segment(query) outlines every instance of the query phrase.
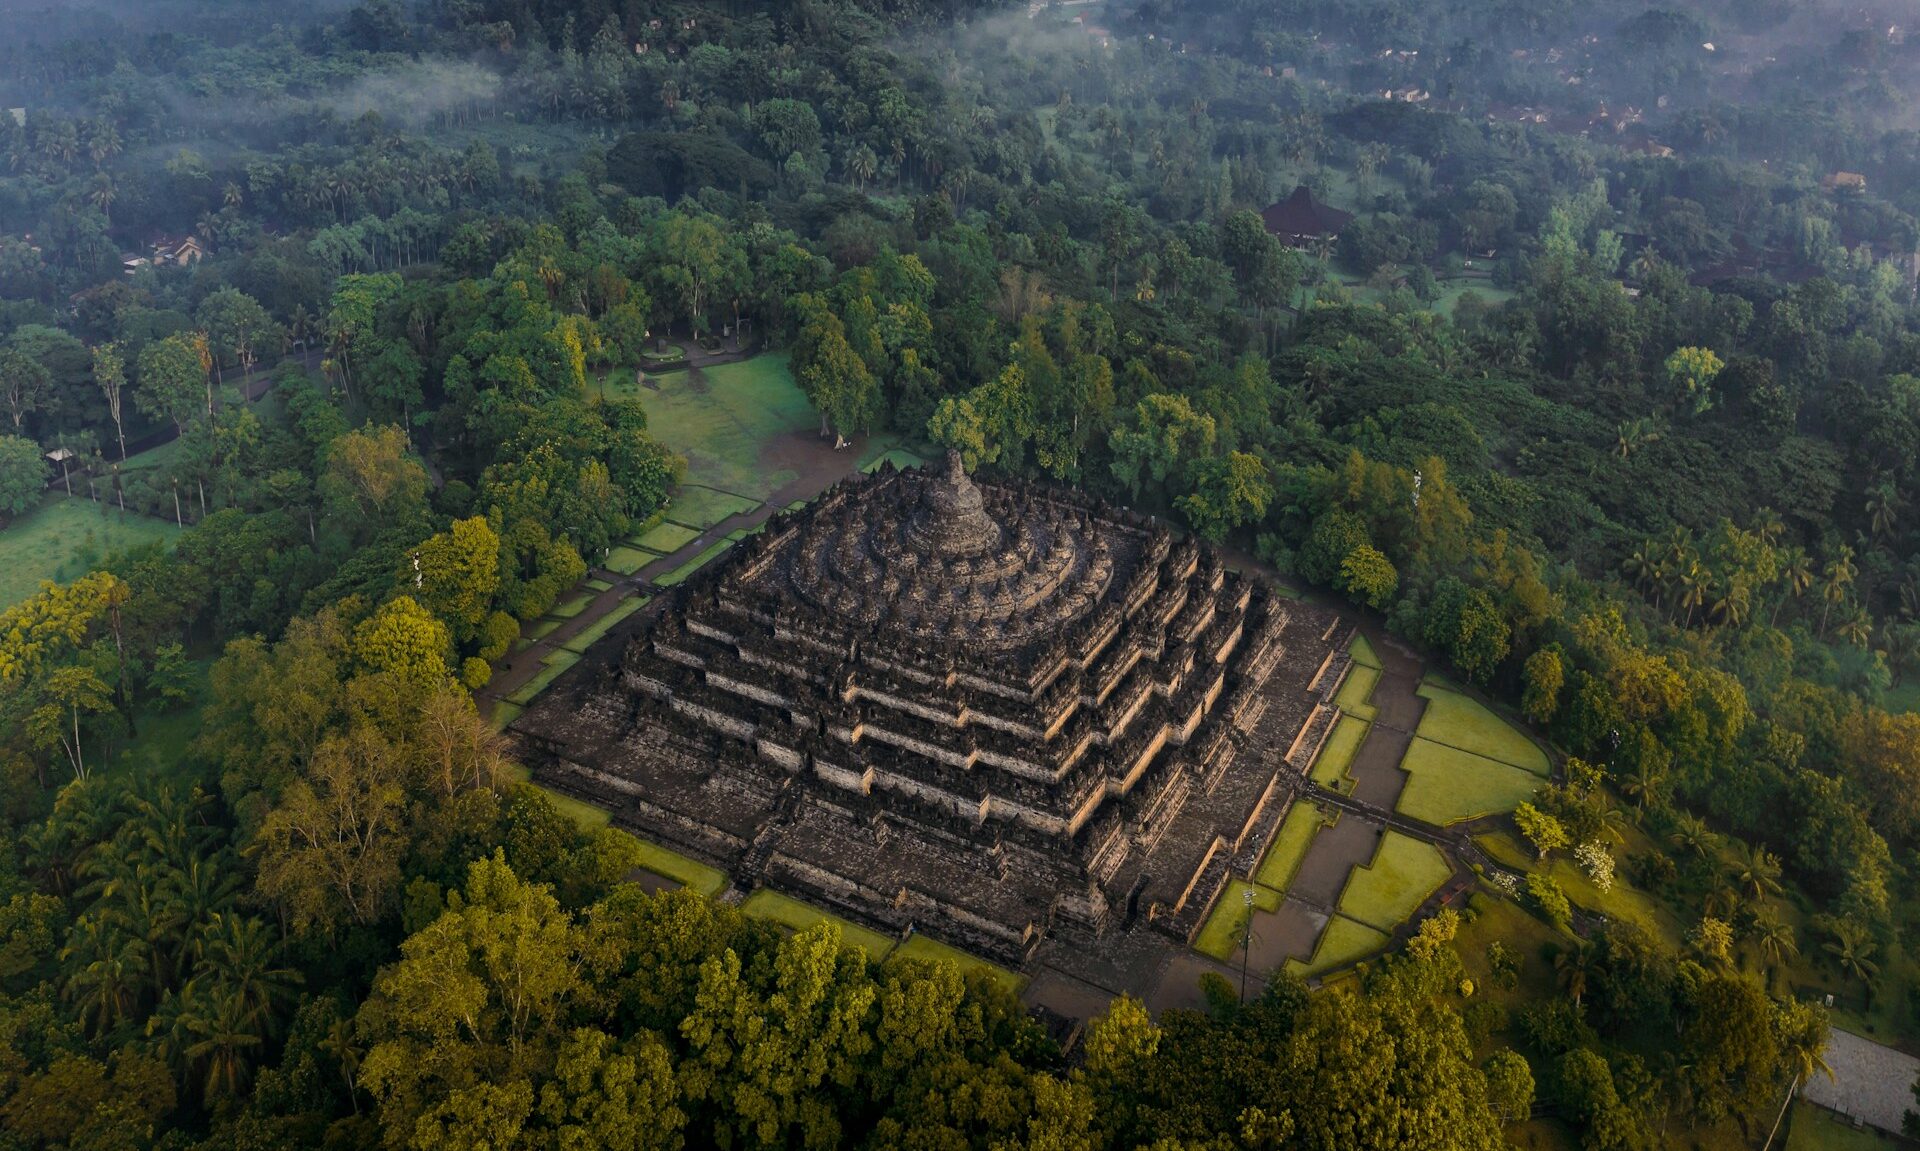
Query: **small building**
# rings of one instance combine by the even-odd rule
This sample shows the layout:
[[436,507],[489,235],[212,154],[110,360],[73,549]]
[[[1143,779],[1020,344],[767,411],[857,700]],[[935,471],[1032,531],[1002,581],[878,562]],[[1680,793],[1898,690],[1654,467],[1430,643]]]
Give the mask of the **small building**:
[[1865,193],[1867,185],[1865,176],[1861,173],[1844,171],[1836,171],[1821,179],[1820,184],[1823,191],[1831,192]]
[[157,266],[186,266],[198,262],[208,254],[206,246],[197,236],[191,235],[181,238],[162,235],[154,238],[150,245],[152,263]]
[[1292,247],[1305,248],[1336,237],[1353,219],[1354,214],[1316,202],[1307,186],[1301,185],[1285,200],[1269,206],[1261,214],[1266,230]]

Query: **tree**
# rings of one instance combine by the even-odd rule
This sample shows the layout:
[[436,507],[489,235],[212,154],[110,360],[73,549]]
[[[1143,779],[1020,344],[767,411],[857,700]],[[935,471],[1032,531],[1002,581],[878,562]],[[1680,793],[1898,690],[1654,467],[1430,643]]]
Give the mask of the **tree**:
[[0,518],[13,518],[25,513],[37,504],[44,490],[48,469],[38,444],[21,436],[0,435]]
[[1217,429],[1213,417],[1195,409],[1187,396],[1156,392],[1138,400],[1130,419],[1113,428],[1109,441],[1113,453],[1112,474],[1138,498],[1147,484],[1163,486],[1192,460],[1207,455],[1213,446]]
[[52,377],[45,367],[18,347],[0,345],[0,395],[4,396],[16,435],[21,433],[27,416],[38,411],[52,399]]
[[417,601],[448,626],[457,642],[466,643],[477,637],[491,609],[499,583],[500,539],[484,516],[453,521],[448,531],[435,534],[420,545],[413,558],[412,570],[401,572],[402,580],[413,582]]
[[401,429],[392,425],[349,432],[335,439],[325,450],[325,463],[318,485],[329,515],[361,526],[396,523],[423,510],[428,481],[424,468],[409,455],[406,437]]
[[1711,349],[1696,347],[1680,347],[1668,356],[1664,365],[1670,387],[1677,402],[1686,406],[1693,415],[1703,414],[1714,405],[1711,385],[1724,366],[1723,362]]
[[1233,451],[1222,457],[1206,457],[1196,462],[1190,473],[1193,491],[1175,503],[1200,535],[1216,542],[1221,541],[1235,527],[1262,519],[1274,494],[1265,462],[1248,453]]
[[[848,343],[839,319],[827,312],[822,329],[809,345],[809,353],[796,372],[797,382],[821,415],[821,436],[835,430],[842,434],[867,431],[879,413],[880,394],[878,385],[867,365]],[[800,360],[800,352],[796,350],[795,359]]]
[[1544,860],[1550,852],[1565,848],[1572,841],[1565,827],[1555,816],[1540,810],[1530,803],[1522,802],[1513,813],[1516,826],[1535,848],[1539,859]]
[[447,627],[410,596],[402,595],[384,604],[354,629],[351,651],[356,661],[370,672],[385,673],[423,694],[445,684],[449,675],[446,658],[450,643]]
[[82,744],[81,717],[107,714],[114,710],[111,687],[101,679],[93,667],[80,663],[53,669],[38,686],[37,697],[40,702],[27,716],[27,735],[37,744],[49,750],[57,748],[64,752],[75,777],[83,780],[88,774]]
[[93,349],[94,378],[108,404],[110,415],[114,423],[119,447],[119,462],[127,457],[123,421],[123,394],[125,383],[125,366],[116,344],[107,343]]
[[1347,592],[1354,601],[1376,610],[1384,610],[1393,600],[1399,586],[1399,573],[1386,555],[1369,544],[1363,544],[1349,552],[1341,562],[1340,571],[1334,581],[1336,587]]
[[1547,647],[1536,651],[1525,661],[1522,674],[1523,684],[1522,709],[1527,718],[1534,723],[1544,725],[1552,721],[1559,709],[1559,702],[1565,679],[1565,667],[1561,651],[1556,647]]
[[256,838],[259,866],[258,888],[262,896],[280,906],[295,932],[318,931],[329,935],[346,923],[372,924],[382,916],[401,882],[400,862],[406,847],[404,829],[405,797],[394,747],[365,725],[343,736],[331,736],[319,745],[306,772],[289,783],[279,804],[268,814]]
[[1506,1123],[1518,1123],[1529,1116],[1534,1095],[1534,1077],[1525,1058],[1512,1050],[1503,1048],[1492,1055],[1484,1065],[1483,1070],[1486,1077],[1488,1106]]
[[178,433],[184,434],[186,425],[200,411],[203,391],[206,385],[206,371],[197,348],[190,337],[176,334],[150,344],[142,351],[138,361],[138,385],[134,394],[135,407],[150,417],[169,419]]
[[262,306],[250,296],[228,286],[209,294],[196,311],[196,319],[216,352],[232,356],[245,374],[251,372],[262,350],[273,345],[280,337],[280,328]]
[[1450,576],[1442,579],[1436,587],[1426,618],[1426,640],[1447,653],[1459,669],[1478,682],[1487,682],[1508,652],[1511,632],[1510,626],[1486,592]]

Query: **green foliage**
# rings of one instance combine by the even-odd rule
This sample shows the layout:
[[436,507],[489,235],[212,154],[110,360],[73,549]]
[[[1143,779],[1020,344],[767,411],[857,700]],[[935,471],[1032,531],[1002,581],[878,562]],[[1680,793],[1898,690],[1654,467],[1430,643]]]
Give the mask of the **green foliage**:
[[15,435],[0,436],[0,516],[10,520],[25,513],[38,504],[50,468],[38,445],[29,439]]

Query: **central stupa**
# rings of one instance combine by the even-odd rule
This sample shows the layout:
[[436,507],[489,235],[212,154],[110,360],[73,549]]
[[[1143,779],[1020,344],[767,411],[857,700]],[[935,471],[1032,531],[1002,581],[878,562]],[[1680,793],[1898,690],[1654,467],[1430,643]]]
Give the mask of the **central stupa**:
[[1272,597],[1193,540],[1176,541],[1165,527],[1065,489],[975,481],[951,453],[941,465],[847,480],[798,513],[783,513],[683,588],[603,675],[551,694],[512,726],[545,783],[609,806],[640,834],[724,867],[740,889],[767,884],[889,930],[915,928],[1004,961],[1019,962],[1048,935],[1092,937],[1141,922],[1189,939],[1235,865],[1258,854],[1292,794],[1288,782],[1330,727],[1336,616]]

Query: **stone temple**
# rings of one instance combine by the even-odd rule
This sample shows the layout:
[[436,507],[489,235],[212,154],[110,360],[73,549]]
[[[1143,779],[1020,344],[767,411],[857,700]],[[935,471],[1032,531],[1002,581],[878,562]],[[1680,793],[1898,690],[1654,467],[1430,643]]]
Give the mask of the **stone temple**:
[[783,513],[675,592],[614,658],[574,671],[512,726],[541,783],[603,805],[639,835],[725,869],[739,891],[767,885],[887,932],[921,931],[1001,962],[1022,964],[1045,939],[1078,946],[1118,931],[1154,930],[1189,942],[1232,875],[1253,866],[1291,801],[1294,785],[1338,716],[1329,701],[1346,669],[1344,626],[1333,612],[1286,600],[1227,568],[1219,552],[1071,490],[972,479],[953,454],[943,464],[846,480],[799,512]]

